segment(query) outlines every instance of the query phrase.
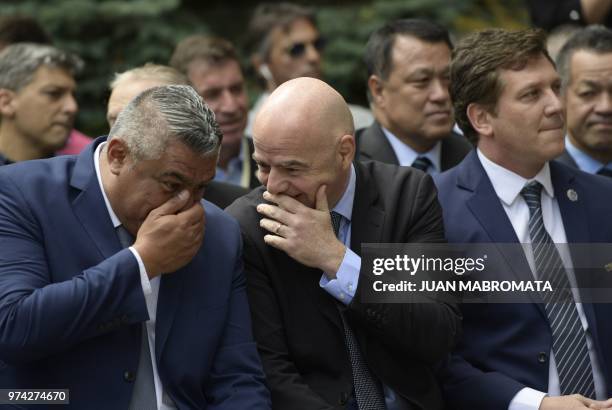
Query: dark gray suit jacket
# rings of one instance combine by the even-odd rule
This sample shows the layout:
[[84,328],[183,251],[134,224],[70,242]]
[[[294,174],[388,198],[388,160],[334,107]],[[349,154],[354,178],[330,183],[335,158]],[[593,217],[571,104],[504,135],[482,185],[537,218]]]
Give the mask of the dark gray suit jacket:
[[564,150],[562,154],[558,157],[555,160],[573,168],[579,168],[577,164],[573,158],[569,153],[567,150]]
[[[374,122],[370,127],[358,130],[356,133],[357,149],[357,159],[362,160],[376,160],[381,162],[399,165],[398,160],[392,147],[388,140],[385,136],[379,122]],[[467,154],[473,147],[469,141],[464,137],[452,132],[450,136],[442,140],[441,155],[441,171],[444,171],[457,165]]]
[[[238,220],[243,233],[245,268],[255,336],[273,398],[273,410],[344,410],[353,388],[350,363],[344,340],[344,332],[336,300],[318,285],[323,272],[305,266],[264,242],[265,230],[258,225],[261,217],[256,210],[256,205],[265,202],[261,196],[266,187],[260,187],[234,202],[226,211]],[[444,358],[459,337],[460,321],[455,305],[438,303],[378,304],[361,302],[361,293],[371,286],[371,277],[361,272],[355,296],[346,311],[346,317],[352,328],[367,363],[379,380],[420,410],[439,410],[443,407],[439,388],[433,376],[433,365]],[[431,177],[410,167],[400,167],[373,161],[355,162],[356,184],[351,227],[351,249],[361,255],[361,243],[445,242],[440,209]]]

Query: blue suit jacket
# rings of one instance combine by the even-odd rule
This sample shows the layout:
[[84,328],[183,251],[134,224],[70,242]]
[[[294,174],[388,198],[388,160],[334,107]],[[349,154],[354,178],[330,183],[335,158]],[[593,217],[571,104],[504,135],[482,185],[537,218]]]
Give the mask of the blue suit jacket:
[[[551,331],[542,303],[523,304],[466,304],[462,305],[464,337],[441,376],[448,405],[453,409],[470,409],[505,410],[516,393],[525,386],[542,391],[548,391],[549,355],[552,343]],[[435,178],[443,211],[447,240],[452,243],[517,243],[518,239],[498,197],[474,150],[459,165]],[[550,167],[552,181],[569,243],[612,242],[612,187],[604,178],[590,175],[551,160]],[[611,304],[583,304],[595,346],[607,383],[608,397],[612,396],[612,339]],[[533,279],[527,260],[522,252],[508,259],[508,270],[520,278]],[[578,201],[569,201],[567,189],[574,189],[578,195]]]
[[[25,162],[0,168],[0,361],[0,388],[70,388],[70,407],[93,409],[127,408],[133,387],[131,380],[138,366],[142,322],[149,320],[136,259],[128,249],[122,249],[105,206],[94,169],[93,152],[102,139],[98,139],[80,155]],[[184,409],[206,408],[211,409],[269,408],[269,395],[252,335],[242,265],[240,232],[237,222],[212,204],[205,202],[206,232],[202,247],[190,263],[176,272],[162,276],[157,311],[155,355],[162,383],[177,406]]]

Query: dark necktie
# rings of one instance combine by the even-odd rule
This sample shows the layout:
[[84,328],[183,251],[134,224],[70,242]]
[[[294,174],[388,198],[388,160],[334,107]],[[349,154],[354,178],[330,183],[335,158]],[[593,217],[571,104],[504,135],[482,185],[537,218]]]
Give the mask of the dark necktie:
[[427,172],[427,170],[431,165],[432,167],[432,162],[428,158],[423,156],[418,156],[414,161],[411,166],[424,172]]
[[612,169],[607,168],[605,167],[601,167],[597,172],[598,175],[600,175],[612,178]]
[[[385,401],[382,387],[376,378],[371,372],[361,353],[355,336],[345,317],[342,307],[338,306],[344,329],[345,342],[349,354],[351,365],[355,396],[358,410],[385,410]],[[339,233],[340,223],[343,217],[339,213],[332,211],[331,216],[332,225],[337,238]]]
[[[148,336],[145,322],[142,326],[141,346],[138,367],[132,395],[128,409],[130,410],[151,409],[157,409],[157,403],[150,350]],[[121,245],[126,248],[132,245],[134,241],[133,237],[129,233],[123,226],[118,226],[116,229]]]
[[553,349],[558,370],[561,395],[580,394],[593,399],[595,395],[593,376],[585,335],[574,301],[559,301],[563,292],[570,291],[570,284],[559,254],[552,239],[544,226],[541,207],[541,195],[542,185],[536,181],[532,181],[524,187],[521,193],[529,208],[529,232],[532,244],[535,268],[539,275],[539,280],[549,280],[555,291],[543,293],[545,308],[552,333]]

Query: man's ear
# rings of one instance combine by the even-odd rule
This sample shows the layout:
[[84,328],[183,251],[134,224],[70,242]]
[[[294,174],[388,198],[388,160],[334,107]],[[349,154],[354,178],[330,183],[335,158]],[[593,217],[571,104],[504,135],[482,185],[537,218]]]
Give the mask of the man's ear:
[[117,138],[113,138],[108,141],[106,148],[106,154],[110,170],[114,175],[118,175],[123,167],[129,162],[130,156],[129,149],[126,143],[121,139]]
[[10,118],[14,116],[16,111],[15,102],[15,92],[4,88],[0,88],[0,115],[4,118]]
[[466,112],[469,120],[472,126],[477,133],[482,136],[487,137],[493,137],[493,129],[492,120],[493,116],[488,109],[481,105],[476,103],[472,103],[468,105]]
[[340,139],[338,147],[338,152],[342,159],[342,165],[344,168],[348,168],[352,162],[355,156],[356,147],[354,135],[346,134],[348,135],[343,135]]
[[378,76],[373,74],[368,79],[368,88],[371,98],[372,102],[379,106],[384,103],[383,88],[383,82]]

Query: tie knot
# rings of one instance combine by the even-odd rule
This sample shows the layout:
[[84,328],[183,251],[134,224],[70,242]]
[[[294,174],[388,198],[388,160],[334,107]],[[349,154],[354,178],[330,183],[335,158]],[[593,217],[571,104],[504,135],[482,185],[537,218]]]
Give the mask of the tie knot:
[[411,166],[424,172],[426,172],[429,167],[432,166],[432,162],[429,158],[422,156],[418,156],[414,161]]
[[343,216],[339,213],[334,211],[331,211],[330,213],[332,225],[336,237],[338,237],[339,230],[342,217]]
[[541,200],[541,196],[542,186],[539,182],[535,181],[531,181],[522,188],[521,193],[522,196],[526,202],[530,210],[536,209],[540,208]]

